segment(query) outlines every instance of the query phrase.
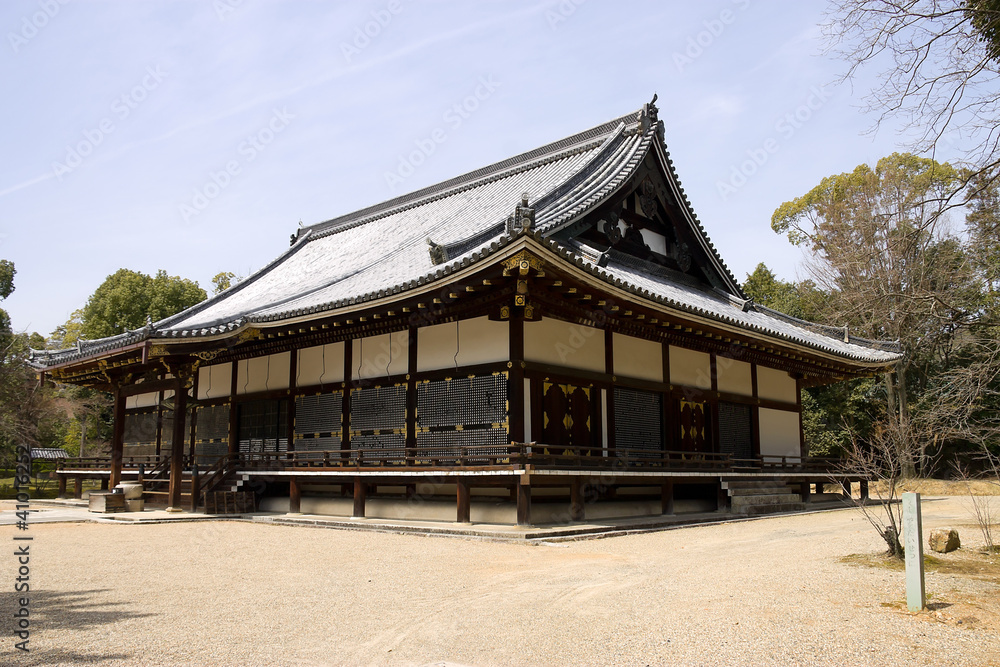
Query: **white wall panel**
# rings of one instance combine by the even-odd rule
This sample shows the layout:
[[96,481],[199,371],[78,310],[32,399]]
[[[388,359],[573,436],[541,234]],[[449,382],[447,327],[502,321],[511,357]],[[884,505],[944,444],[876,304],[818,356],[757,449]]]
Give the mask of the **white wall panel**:
[[709,354],[690,350],[671,345],[669,349],[669,355],[671,379],[671,383],[681,385],[695,387],[703,389],[711,389],[711,363]]
[[605,373],[605,350],[603,330],[570,323],[550,318],[544,318],[538,321],[524,323],[524,350],[525,360]]
[[716,356],[716,366],[718,385],[718,391],[746,396],[753,396],[752,378],[751,374],[752,368],[751,364],[721,356]]
[[758,398],[779,401],[794,404],[798,402],[798,395],[796,381],[785,372],[757,365],[757,372]]
[[659,382],[663,381],[662,343],[632,337],[621,334],[613,333],[613,343],[614,375],[649,380]]
[[232,369],[232,363],[225,363],[202,367],[198,368],[198,399],[202,400],[229,396],[231,391]]
[[344,362],[345,342],[338,342],[301,349],[297,351],[296,386],[303,387],[327,383],[341,382],[344,378]]
[[286,389],[289,385],[290,357],[290,351],[277,354],[270,355],[238,361],[237,394],[246,394]]
[[761,455],[782,456],[790,456],[797,457],[801,455],[799,422],[800,416],[798,412],[760,408],[759,413],[760,443]]
[[389,375],[406,375],[408,367],[409,332],[405,330],[389,334],[379,335],[353,340],[352,377],[356,379],[361,379],[385,377]]
[[418,359],[417,368],[418,372],[466,366],[509,360],[509,326],[507,322],[490,320],[486,317],[472,319],[418,328]]

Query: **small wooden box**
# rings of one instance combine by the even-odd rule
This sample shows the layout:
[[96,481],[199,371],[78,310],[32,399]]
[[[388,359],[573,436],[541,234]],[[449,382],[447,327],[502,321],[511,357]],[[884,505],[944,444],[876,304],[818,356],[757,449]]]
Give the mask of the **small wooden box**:
[[120,493],[102,492],[91,492],[89,496],[89,511],[97,513],[107,513],[122,512],[126,511],[126,507],[124,494]]

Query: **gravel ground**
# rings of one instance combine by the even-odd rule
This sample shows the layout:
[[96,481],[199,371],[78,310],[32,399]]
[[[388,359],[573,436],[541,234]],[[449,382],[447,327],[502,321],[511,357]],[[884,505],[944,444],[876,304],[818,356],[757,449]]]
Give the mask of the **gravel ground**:
[[[15,561],[8,546],[1,560],[0,662],[6,665],[802,665],[1000,665],[1000,631],[995,623],[1000,590],[995,582],[938,574],[928,574],[927,590],[937,612],[905,613],[903,573],[840,563],[843,555],[880,552],[879,538],[857,513],[847,510],[550,545],[528,545],[430,537],[223,522],[141,525],[41,524],[31,527],[31,654],[15,651],[11,618]],[[962,501],[951,499],[924,503],[924,527],[969,523]],[[943,613],[964,608],[963,624],[941,622]],[[3,525],[0,536],[10,546],[15,528]],[[963,527],[963,541],[975,543],[973,528]]]

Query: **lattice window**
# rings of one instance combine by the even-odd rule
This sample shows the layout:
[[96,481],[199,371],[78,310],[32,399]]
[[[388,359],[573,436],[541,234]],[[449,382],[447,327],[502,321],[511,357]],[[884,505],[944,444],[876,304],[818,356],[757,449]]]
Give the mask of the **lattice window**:
[[351,390],[351,402],[350,433],[352,449],[358,449],[370,451],[380,460],[401,460],[405,458],[406,430],[406,384],[399,384],[394,386],[374,387]]
[[[457,459],[461,454],[461,447],[474,448],[471,454],[483,454],[486,458],[466,458],[467,462],[487,463],[491,457],[503,455],[509,442],[507,414],[507,373],[420,382],[417,386],[417,442],[421,456],[430,460]],[[485,450],[481,446],[491,446]]]
[[287,450],[287,399],[247,401],[239,404],[239,449],[240,453],[282,452]]
[[664,449],[663,414],[663,397],[660,393],[617,387],[614,390],[615,446],[620,451],[618,455],[630,458],[661,458]]
[[154,456],[156,452],[157,428],[157,411],[148,411],[125,414],[123,442],[123,456],[127,457],[136,456]]
[[195,454],[199,457],[198,464],[211,464],[220,457],[228,454],[230,407],[228,403],[224,404],[202,407],[198,408],[197,413],[195,444]]
[[[296,397],[295,418],[295,451],[300,452],[318,452],[342,449],[342,418],[343,392],[333,392]],[[300,458],[323,458],[322,453],[300,455]]]
[[751,411],[751,406],[742,404],[719,402],[719,432],[720,446],[722,453],[730,454],[735,459],[750,459],[753,455],[753,441]]

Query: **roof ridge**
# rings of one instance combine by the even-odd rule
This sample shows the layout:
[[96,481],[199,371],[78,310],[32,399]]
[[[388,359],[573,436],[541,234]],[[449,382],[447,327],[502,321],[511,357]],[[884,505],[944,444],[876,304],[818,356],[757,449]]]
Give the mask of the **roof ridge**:
[[570,148],[593,140],[615,130],[619,125],[637,122],[637,112],[632,112],[583,131],[450,179],[338,217],[303,227],[299,234],[311,229],[314,233],[312,238],[319,238],[335,230],[346,228],[350,223],[370,220],[406,207],[411,207],[462,186],[469,185],[509,170],[513,167],[527,168],[538,159],[560,153]]

